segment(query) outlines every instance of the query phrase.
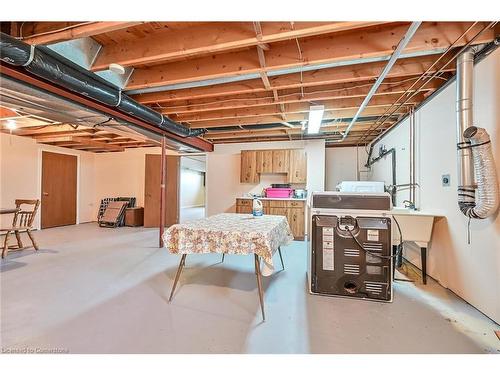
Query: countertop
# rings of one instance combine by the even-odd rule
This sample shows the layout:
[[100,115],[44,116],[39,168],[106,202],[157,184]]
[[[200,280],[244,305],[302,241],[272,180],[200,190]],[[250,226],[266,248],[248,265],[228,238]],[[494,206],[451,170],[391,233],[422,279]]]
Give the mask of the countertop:
[[407,209],[403,208],[395,207],[390,212],[391,215],[396,216],[421,216],[421,217],[425,216],[430,217],[430,216],[435,217],[443,217],[447,216],[438,211],[414,210]]
[[[308,199],[306,198],[275,198],[261,197],[257,197],[257,199],[262,200],[286,200],[301,201],[305,201]],[[239,196],[241,197],[237,197],[237,199],[253,199],[253,197],[247,196]]]

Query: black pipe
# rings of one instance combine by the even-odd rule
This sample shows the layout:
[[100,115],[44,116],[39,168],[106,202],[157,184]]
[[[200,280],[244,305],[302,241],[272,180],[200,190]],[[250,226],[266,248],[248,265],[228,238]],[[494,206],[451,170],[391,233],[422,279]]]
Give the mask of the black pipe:
[[396,184],[397,186],[396,177],[396,152],[395,148],[391,148],[391,149],[383,151],[384,152],[380,153],[378,157],[371,159],[370,158],[372,149],[369,155],[368,160],[365,166],[369,167],[383,158],[389,154],[391,154],[392,164],[392,187],[390,192],[392,200],[393,206],[397,205],[396,204],[396,193],[397,189]]
[[4,33],[0,33],[0,60],[15,66],[21,66],[27,71],[60,86],[88,97],[106,105],[114,107],[124,112],[156,126],[160,129],[171,132],[183,137],[199,136],[207,131],[203,129],[190,129],[173,121],[167,117],[139,103],[121,92],[119,88],[45,47],[29,45]]

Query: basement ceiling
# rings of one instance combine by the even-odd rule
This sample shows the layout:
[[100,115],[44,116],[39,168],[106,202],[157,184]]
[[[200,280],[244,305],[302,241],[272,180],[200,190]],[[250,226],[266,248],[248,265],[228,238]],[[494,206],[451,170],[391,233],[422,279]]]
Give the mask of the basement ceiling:
[[[39,143],[98,153],[105,152],[119,152],[129,148],[160,146],[161,136],[123,121],[119,121],[106,115],[28,85],[11,78],[2,76],[0,88],[0,101],[1,105],[15,111],[18,116],[0,119],[0,132],[4,134],[12,134],[34,138]],[[167,140],[167,147],[173,150],[185,152],[192,152],[197,151],[171,140]],[[12,130],[7,128],[9,120],[14,120],[16,128]]]
[[89,69],[95,72],[106,71],[112,62],[134,70],[123,89],[138,101],[191,128],[208,129],[203,138],[213,143],[250,142],[254,141],[304,139],[304,126],[311,105],[325,105],[324,120],[319,137],[334,145],[351,145],[366,144],[385,131],[455,75],[454,57],[463,45],[490,43],[498,34],[498,28],[487,22],[423,22],[410,42],[343,142],[338,141],[389,58],[410,25],[406,22],[81,22],[12,22],[10,26],[10,34],[32,44],[53,44],[80,38],[91,38],[101,46]]

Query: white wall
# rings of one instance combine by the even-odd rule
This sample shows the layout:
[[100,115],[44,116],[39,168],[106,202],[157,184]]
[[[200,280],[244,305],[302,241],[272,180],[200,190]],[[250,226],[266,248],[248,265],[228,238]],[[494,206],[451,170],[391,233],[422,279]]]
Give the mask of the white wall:
[[[95,220],[96,211],[94,175],[94,154],[87,152],[39,144],[32,138],[22,137],[1,133],[0,138],[0,207],[14,207],[14,199],[41,199],[41,159],[42,151],[46,151],[77,155],[78,159],[78,172],[77,220],[81,223]],[[12,221],[12,215],[0,215],[1,225],[10,225]],[[35,227],[40,228],[41,209],[35,220]]]
[[[364,165],[366,158],[364,155],[364,147],[331,147],[326,148],[325,161],[325,175],[326,179],[325,184],[325,190],[331,191],[335,191],[338,184],[343,181],[354,181],[358,180],[358,173],[357,162],[359,162],[360,180],[364,180],[364,175],[363,170],[365,170]],[[356,153],[358,150],[359,158],[357,158]]]
[[285,175],[262,175],[259,184],[246,184],[240,183],[240,156],[241,150],[304,148],[307,154],[307,185],[297,185],[297,187],[304,187],[310,191],[323,191],[325,178],[325,145],[324,140],[308,140],[306,141],[264,142],[215,145],[214,152],[207,154],[207,215],[212,215],[218,213],[235,211],[235,199],[250,193],[260,193],[264,187],[268,187],[273,183],[283,183],[286,179]]
[[[443,285],[449,288],[494,320],[500,323],[500,219],[498,213],[493,217],[485,220],[472,220],[471,225],[472,243],[467,245],[467,218],[460,213],[457,204],[457,170],[455,92],[457,86],[453,83],[423,107],[416,113],[417,169],[416,178],[421,187],[417,191],[417,205],[423,210],[440,210],[446,215],[446,219],[437,221],[434,228],[433,238],[428,255],[428,273]],[[475,79],[474,90],[474,125],[486,128],[491,137],[498,172],[500,176],[500,48],[493,53],[474,68]],[[405,121],[375,145],[375,151],[381,143],[388,148],[396,147],[398,183],[409,183],[409,152],[408,148],[409,122]],[[385,161],[379,162],[373,168],[370,179],[376,180],[383,179],[388,183],[390,157]],[[419,255],[416,250],[409,247],[404,255],[411,261],[420,266]],[[451,174],[451,186],[443,187],[440,180],[443,174]],[[403,191],[396,196],[398,202],[408,198],[408,191]]]
[[[129,197],[136,197],[136,206],[144,206],[145,163],[145,154],[161,154],[161,147],[151,147],[149,148],[140,148],[128,149],[124,152],[110,153],[101,153],[95,155],[95,199],[98,205],[102,198],[122,196]],[[167,154],[177,154],[173,151],[167,150]]]
[[205,205],[205,194],[204,177],[204,173],[197,171],[185,168],[181,168],[180,179],[180,204],[181,208],[200,207]]

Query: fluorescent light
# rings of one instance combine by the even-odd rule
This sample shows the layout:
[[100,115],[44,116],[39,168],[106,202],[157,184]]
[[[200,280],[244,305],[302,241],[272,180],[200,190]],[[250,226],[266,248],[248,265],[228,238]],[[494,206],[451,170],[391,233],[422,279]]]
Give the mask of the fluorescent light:
[[317,105],[313,106],[310,106],[307,134],[315,134],[319,133],[324,111],[324,106],[322,105]]
[[11,130],[13,130],[17,128],[17,126],[14,120],[9,119],[7,120],[6,121],[6,127]]

